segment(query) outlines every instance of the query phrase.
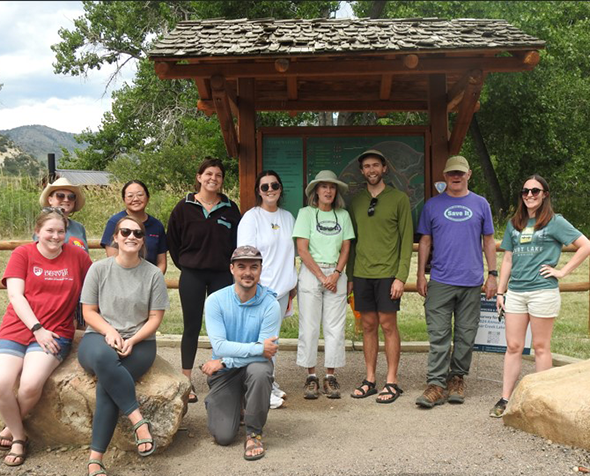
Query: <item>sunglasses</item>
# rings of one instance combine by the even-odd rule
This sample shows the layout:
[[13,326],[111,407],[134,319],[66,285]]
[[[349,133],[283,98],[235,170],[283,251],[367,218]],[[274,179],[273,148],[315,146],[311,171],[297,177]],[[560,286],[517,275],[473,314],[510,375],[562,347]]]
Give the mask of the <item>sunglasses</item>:
[[267,192],[272,188],[273,191],[276,191],[280,189],[280,184],[277,182],[272,182],[271,184],[267,184],[267,183],[259,185],[262,192]]
[[535,187],[535,188],[528,189],[530,188],[523,188],[521,191],[521,193],[523,197],[527,197],[530,191],[533,197],[535,197],[539,195],[539,193],[544,192],[544,190]]
[[56,213],[62,216],[66,216],[65,215],[62,209],[58,207],[45,207],[42,209],[42,213],[48,214],[51,213]]
[[371,217],[374,215],[376,206],[378,202],[378,199],[375,197],[373,197],[370,202],[370,204],[368,210],[368,216]]
[[126,238],[133,234],[136,238],[140,239],[144,237],[145,233],[140,229],[119,228],[119,232],[122,236]]
[[73,193],[66,194],[61,192],[58,192],[54,193],[54,195],[57,199],[62,200],[63,200],[67,197],[69,201],[75,201],[76,199],[76,195]]

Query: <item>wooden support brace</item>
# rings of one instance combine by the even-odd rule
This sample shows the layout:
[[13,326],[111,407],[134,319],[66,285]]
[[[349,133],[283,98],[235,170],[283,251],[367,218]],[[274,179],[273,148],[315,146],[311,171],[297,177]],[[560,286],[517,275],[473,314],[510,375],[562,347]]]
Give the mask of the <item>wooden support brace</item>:
[[539,63],[540,59],[540,55],[538,51],[512,51],[512,55],[520,59],[525,66],[530,67],[535,67]]
[[238,157],[238,143],[236,131],[233,118],[230,107],[225,78],[222,76],[213,76],[211,79],[211,85],[213,102],[220,124],[227,152],[230,157]]
[[380,97],[379,95],[380,100],[389,100],[389,99],[391,95],[391,89],[393,76],[390,74],[386,75],[382,75],[381,79],[380,88]]
[[288,77],[287,80],[287,96],[290,101],[292,101],[297,100],[298,96],[297,83],[297,78],[295,77]]
[[240,194],[240,206],[243,213],[254,206],[256,202],[256,198],[254,192],[254,187],[257,174],[256,131],[256,112],[254,107],[255,95],[255,80],[252,78],[238,79],[238,87],[239,113],[238,117],[239,139],[239,172]]
[[197,106],[198,110],[202,111],[207,117],[211,117],[212,115],[215,111],[212,101],[205,101],[201,99],[200,98],[197,102]]
[[468,130],[483,86],[483,73],[480,71],[472,71],[469,77],[463,98],[461,102],[455,123],[449,141],[449,155],[457,155],[461,149],[463,141]]
[[202,99],[207,100],[211,99],[211,91],[207,84],[207,81],[203,78],[195,78],[195,84],[198,90],[199,96]]

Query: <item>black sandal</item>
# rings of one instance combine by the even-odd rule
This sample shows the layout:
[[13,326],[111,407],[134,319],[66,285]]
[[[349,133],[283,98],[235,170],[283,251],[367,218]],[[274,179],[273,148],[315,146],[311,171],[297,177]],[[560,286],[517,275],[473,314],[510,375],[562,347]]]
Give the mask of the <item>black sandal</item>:
[[[359,399],[368,397],[377,393],[376,386],[376,382],[371,382],[365,379],[360,386],[355,389],[362,393],[356,394],[353,392],[350,397],[354,398]],[[365,386],[369,388],[365,392],[364,388]]]
[[390,398],[384,399],[376,399],[377,403],[383,404],[387,404],[392,403],[400,397],[403,391],[396,383],[386,383],[384,386],[384,390],[379,393],[378,396],[391,396]]
[[188,403],[197,403],[198,401],[198,397],[196,393],[196,390],[193,384],[191,384],[191,387],[188,398]]

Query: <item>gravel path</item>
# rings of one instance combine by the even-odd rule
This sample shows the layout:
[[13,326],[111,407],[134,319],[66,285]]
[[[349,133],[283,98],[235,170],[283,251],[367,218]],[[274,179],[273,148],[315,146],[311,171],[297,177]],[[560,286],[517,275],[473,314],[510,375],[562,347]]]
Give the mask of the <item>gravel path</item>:
[[[351,399],[348,394],[363,378],[364,364],[362,352],[347,352],[347,365],[338,375],[343,391],[343,399],[307,401],[301,397],[305,373],[295,365],[296,352],[282,351],[278,358],[277,380],[288,394],[287,407],[271,411],[265,431],[266,457],[257,462],[246,462],[242,457],[243,434],[229,447],[218,447],[208,434],[203,400],[206,394],[205,378],[198,374],[194,380],[199,394],[199,403],[191,405],[173,445],[163,452],[144,459],[133,453],[108,450],[106,461],[110,476],[180,475],[221,476],[258,474],[275,476],[298,475],[390,475],[572,475],[574,466],[590,466],[590,453],[551,442],[504,426],[501,420],[489,418],[488,411],[498,398],[501,390],[502,356],[476,353],[471,374],[467,379],[467,399],[464,405],[445,404],[430,410],[419,410],[414,403],[425,387],[426,353],[404,353],[401,360],[400,385],[406,392],[392,405],[377,405],[373,397],[362,400]],[[48,449],[36,446],[33,440],[28,461],[20,468],[0,467],[0,475],[37,476],[84,475],[88,452],[87,447]],[[179,351],[174,348],[159,348],[160,355],[180,369]],[[380,354],[378,383],[383,384],[385,362]],[[210,355],[210,350],[199,350],[197,364],[204,362]],[[533,372],[533,363],[524,361],[523,372]]]

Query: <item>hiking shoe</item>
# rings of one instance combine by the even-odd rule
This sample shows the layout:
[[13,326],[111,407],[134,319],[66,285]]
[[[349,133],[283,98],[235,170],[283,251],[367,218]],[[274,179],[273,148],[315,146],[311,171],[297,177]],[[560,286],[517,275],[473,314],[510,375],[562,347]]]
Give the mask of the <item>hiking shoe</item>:
[[490,411],[489,416],[493,418],[501,418],[503,415],[506,409],[508,402],[508,400],[501,398],[494,406]]
[[445,403],[446,399],[446,390],[439,386],[433,384],[429,384],[423,394],[419,397],[417,399],[415,403],[421,407],[426,408],[432,408],[436,405],[441,405]]
[[341,398],[340,387],[335,376],[329,376],[323,379],[323,391],[325,395],[326,393],[327,398],[333,399],[337,399]]
[[309,376],[305,382],[304,391],[304,399],[317,399],[319,396],[319,379],[315,376]]
[[448,395],[447,402],[455,404],[460,404],[464,403],[465,399],[465,384],[464,379],[462,375],[454,375],[447,380],[447,387]]

